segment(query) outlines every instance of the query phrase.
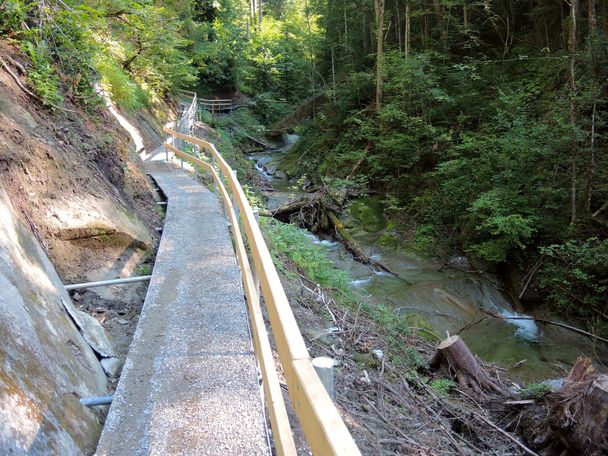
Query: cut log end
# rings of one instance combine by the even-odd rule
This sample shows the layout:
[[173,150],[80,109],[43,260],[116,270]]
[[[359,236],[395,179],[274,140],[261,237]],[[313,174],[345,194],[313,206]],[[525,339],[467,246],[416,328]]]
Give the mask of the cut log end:
[[444,366],[456,377],[461,385],[474,389],[475,391],[489,393],[506,394],[506,391],[494,381],[481,365],[460,336],[454,335],[447,338],[440,343],[435,353],[429,361],[429,365],[434,369]]

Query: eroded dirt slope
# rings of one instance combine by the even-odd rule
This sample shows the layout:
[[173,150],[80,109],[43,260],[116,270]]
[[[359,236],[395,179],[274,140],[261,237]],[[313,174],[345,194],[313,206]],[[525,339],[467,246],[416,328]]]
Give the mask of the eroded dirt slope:
[[[63,93],[66,111],[48,108],[24,92],[15,81],[14,76],[26,86],[28,68],[28,62],[14,46],[0,42],[0,52],[13,75],[0,66],[0,186],[4,188],[25,225],[29,227],[43,247],[64,283],[84,282],[150,273],[159,236],[157,228],[162,226],[162,215],[131,138],[103,104],[87,113],[74,101],[68,89]],[[118,355],[124,360],[147,288],[146,282],[127,286],[96,288],[71,294],[75,305],[98,319],[112,338]],[[161,121],[151,111],[124,114],[140,132],[145,148],[151,149],[161,142]]]

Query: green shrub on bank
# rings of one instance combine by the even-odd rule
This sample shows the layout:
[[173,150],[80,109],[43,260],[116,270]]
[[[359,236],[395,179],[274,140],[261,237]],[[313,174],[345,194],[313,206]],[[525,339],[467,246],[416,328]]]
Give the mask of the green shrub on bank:
[[261,218],[261,224],[268,236],[273,250],[283,253],[312,281],[323,287],[337,290],[350,296],[349,284],[350,280],[347,273],[337,269],[327,257],[322,248],[312,243],[303,230],[293,225],[282,223],[273,219]]
[[145,107],[149,105],[149,94],[130,78],[128,74],[119,66],[113,61],[109,59],[101,59],[96,63],[96,68],[100,76],[102,85],[108,92],[115,103],[121,107],[131,111]]
[[0,5],[0,36],[5,35],[9,35],[13,32],[18,31],[26,17],[26,7],[23,1],[5,0]]
[[[260,222],[268,240],[275,264],[279,270],[289,276],[289,272],[285,268],[277,254],[282,254],[292,261],[305,277],[324,288],[331,290],[336,301],[342,305],[363,313],[381,327],[393,364],[412,372],[429,366],[415,349],[406,345],[405,337],[415,333],[428,340],[438,339],[430,326],[422,316],[412,314],[408,315],[401,315],[392,307],[381,305],[372,306],[366,302],[364,298],[353,291],[349,275],[344,271],[337,269],[320,246],[315,245],[302,229],[290,224],[285,224],[273,219],[262,218]],[[365,357],[359,360],[363,363],[376,358]]]
[[546,294],[548,300],[562,310],[567,312],[574,310],[578,313],[588,317],[605,312],[608,289],[608,239],[591,238],[584,241],[571,240],[561,244],[556,244],[541,248],[541,252],[544,256],[543,266],[541,272],[540,286]]
[[31,66],[28,70],[28,81],[34,89],[45,105],[59,105],[63,102],[63,98],[60,92],[60,81],[56,71],[50,60],[46,46],[42,44],[36,46],[31,41],[23,41],[22,48],[31,60]]

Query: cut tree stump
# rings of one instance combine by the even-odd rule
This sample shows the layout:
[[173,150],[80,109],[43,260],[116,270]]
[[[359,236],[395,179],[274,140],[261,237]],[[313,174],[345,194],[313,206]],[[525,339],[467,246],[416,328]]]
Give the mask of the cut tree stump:
[[545,455],[579,455],[596,456],[608,454],[608,375],[597,373],[590,358],[584,357],[579,357],[573,366],[563,386],[552,398],[547,418],[542,422],[539,434],[543,436],[540,447]]
[[435,353],[429,361],[430,367],[435,368],[442,366],[447,367],[450,372],[455,375],[461,385],[471,388],[479,392],[489,392],[501,394],[506,394],[505,390],[496,384],[480,364],[463,340],[458,335],[454,335],[447,338],[440,343]]

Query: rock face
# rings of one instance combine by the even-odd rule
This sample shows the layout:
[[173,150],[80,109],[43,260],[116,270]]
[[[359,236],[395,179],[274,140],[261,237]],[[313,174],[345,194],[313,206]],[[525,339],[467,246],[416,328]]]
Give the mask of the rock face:
[[0,454],[51,454],[72,455],[91,454],[94,450],[102,427],[101,412],[83,406],[78,402],[81,397],[107,395],[107,381],[101,366],[92,350],[72,322],[61,301],[70,299],[46,254],[30,231],[19,220],[4,191],[0,186]]

